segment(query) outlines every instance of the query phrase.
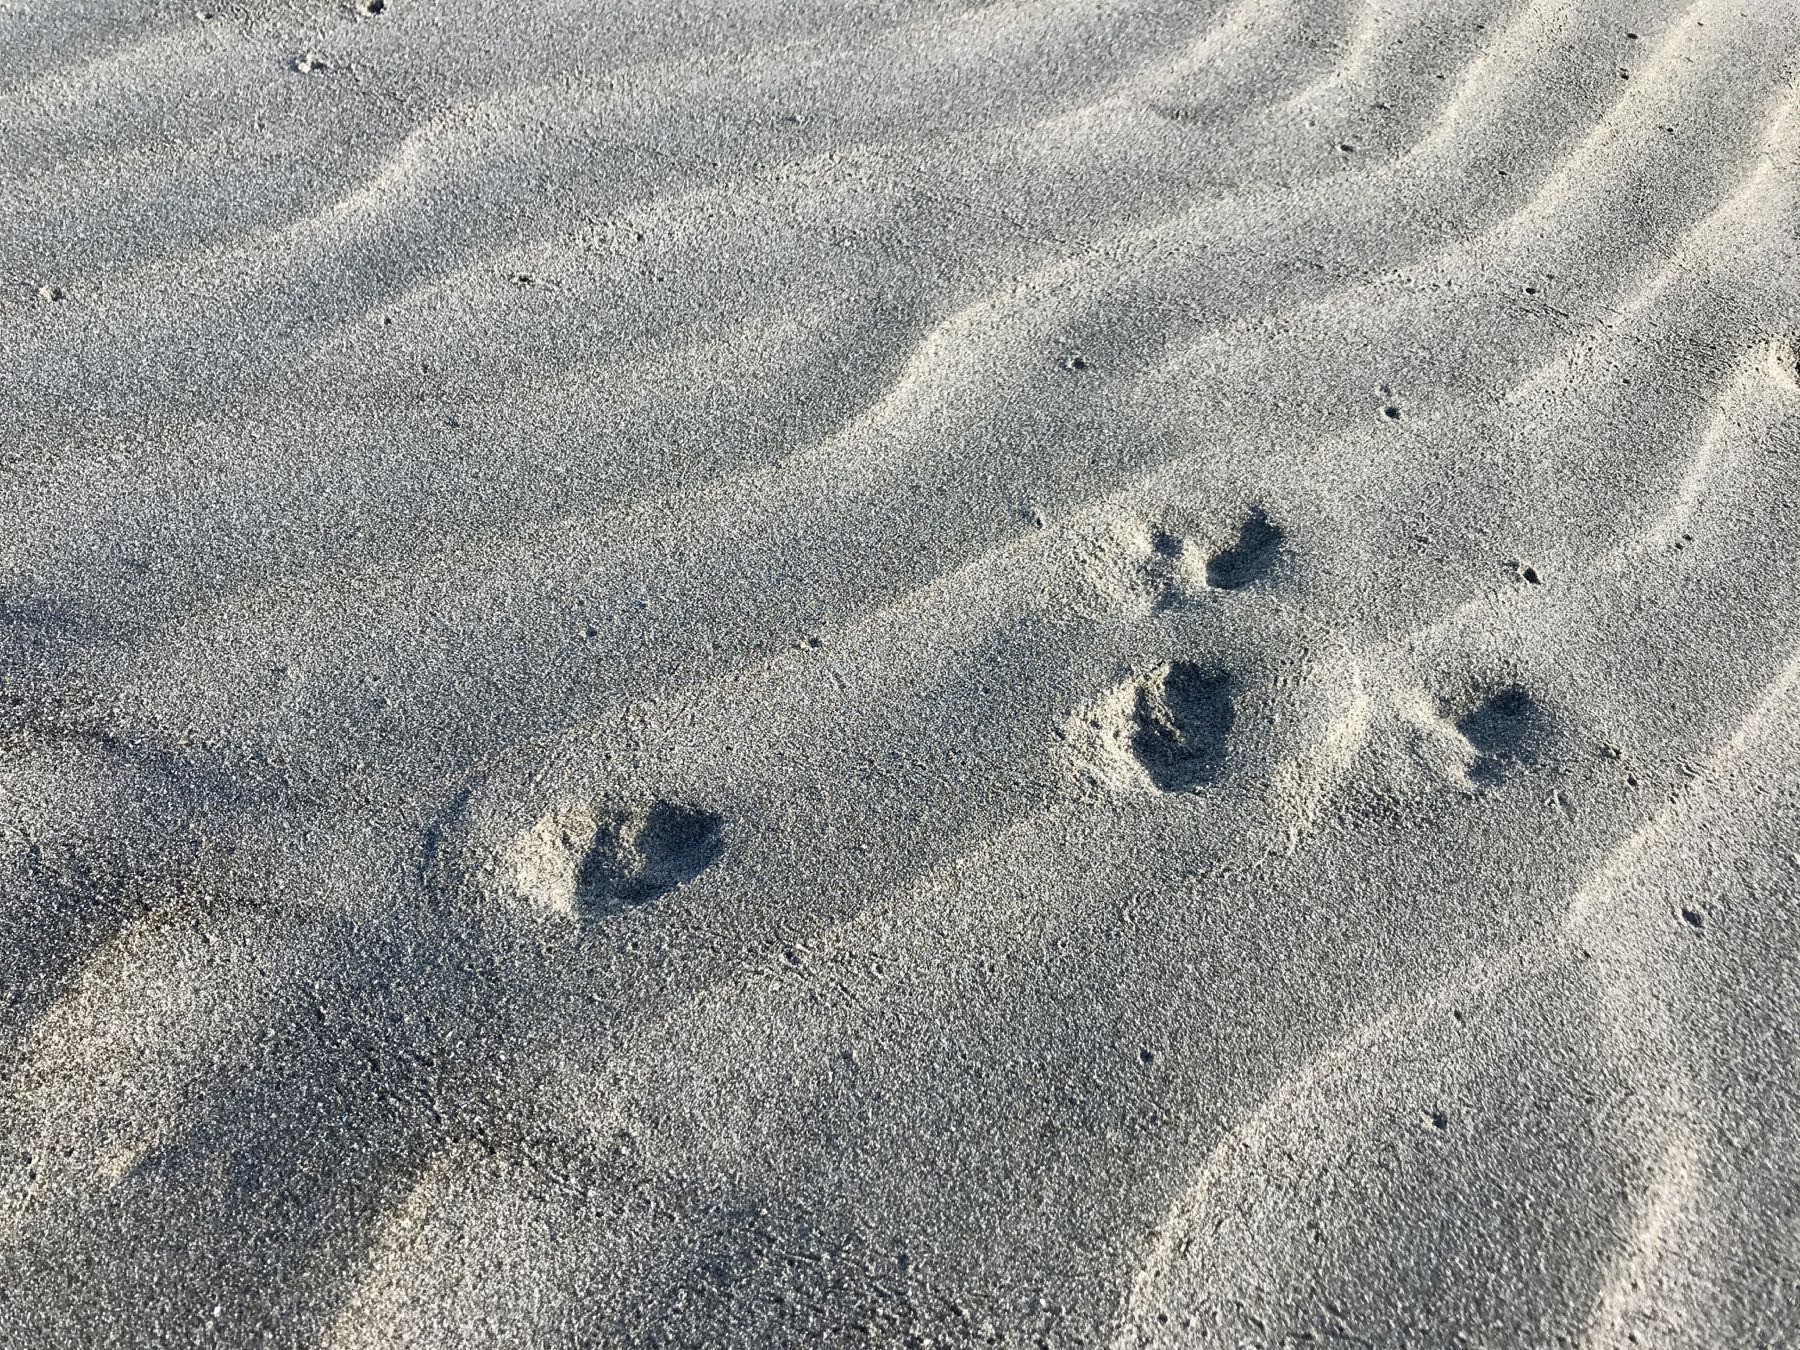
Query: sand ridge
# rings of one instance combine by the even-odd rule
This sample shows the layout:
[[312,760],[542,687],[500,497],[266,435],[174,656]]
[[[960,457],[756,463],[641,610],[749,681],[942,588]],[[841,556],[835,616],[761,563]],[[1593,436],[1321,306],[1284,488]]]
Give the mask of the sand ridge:
[[0,131],[0,867],[0,1343],[23,1346],[1282,1345],[1780,1345],[1799,1326],[1793,1049],[1800,830],[1794,747],[1800,565],[1800,12],[1790,0],[1296,0],[713,5],[281,0],[255,7],[40,7],[7,17]]

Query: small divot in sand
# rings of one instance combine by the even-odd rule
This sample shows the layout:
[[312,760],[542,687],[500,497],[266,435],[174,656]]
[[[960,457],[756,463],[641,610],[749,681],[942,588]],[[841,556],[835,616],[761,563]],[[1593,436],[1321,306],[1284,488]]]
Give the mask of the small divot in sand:
[[1077,721],[1067,740],[1088,747],[1091,771],[1100,782],[1116,787],[1175,793],[1195,791],[1217,780],[1226,765],[1228,740],[1234,724],[1239,681],[1224,671],[1176,660],[1113,689]]
[[1538,701],[1522,687],[1510,683],[1487,694],[1454,721],[1456,729],[1474,753],[1466,774],[1472,783],[1486,787],[1497,786],[1518,771],[1536,765],[1548,730],[1548,718]]
[[1279,556],[1285,537],[1283,530],[1273,522],[1261,508],[1255,508],[1240,526],[1236,540],[1209,559],[1206,569],[1208,584],[1214,588],[1230,590],[1246,587],[1264,578],[1273,568]]
[[588,804],[573,804],[546,815],[514,851],[512,870],[516,887],[552,908],[592,923],[649,903],[693,881],[723,856],[724,819],[708,810],[663,800],[651,804],[608,810]]

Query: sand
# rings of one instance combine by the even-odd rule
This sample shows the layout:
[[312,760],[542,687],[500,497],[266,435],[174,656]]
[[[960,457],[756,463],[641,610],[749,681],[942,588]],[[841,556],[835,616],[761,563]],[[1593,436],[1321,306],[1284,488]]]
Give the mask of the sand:
[[1800,7],[1791,0],[999,0],[995,4],[289,0],[205,7],[27,2],[0,25],[0,1344],[23,1347],[1182,1346],[1774,1346],[1800,1339]]

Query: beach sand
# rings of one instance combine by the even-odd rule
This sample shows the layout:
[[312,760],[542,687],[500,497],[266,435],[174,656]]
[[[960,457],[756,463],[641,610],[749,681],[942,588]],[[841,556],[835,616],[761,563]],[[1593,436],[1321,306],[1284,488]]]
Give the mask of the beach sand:
[[67,5],[21,0],[0,25],[0,1344],[22,1347],[1183,1346],[1770,1346],[1800,1334],[1800,7],[1791,0],[1001,0],[991,3],[376,0]]

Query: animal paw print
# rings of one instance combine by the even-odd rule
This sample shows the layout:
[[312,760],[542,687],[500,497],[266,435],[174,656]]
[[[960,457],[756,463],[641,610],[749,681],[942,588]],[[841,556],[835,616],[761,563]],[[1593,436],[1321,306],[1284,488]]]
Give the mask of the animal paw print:
[[1152,614],[1203,602],[1209,593],[1249,588],[1265,581],[1277,567],[1285,542],[1285,533],[1261,507],[1254,507],[1228,533],[1208,529],[1173,511],[1151,522],[1136,522],[1122,530],[1108,553],[1101,582],[1104,590]]

